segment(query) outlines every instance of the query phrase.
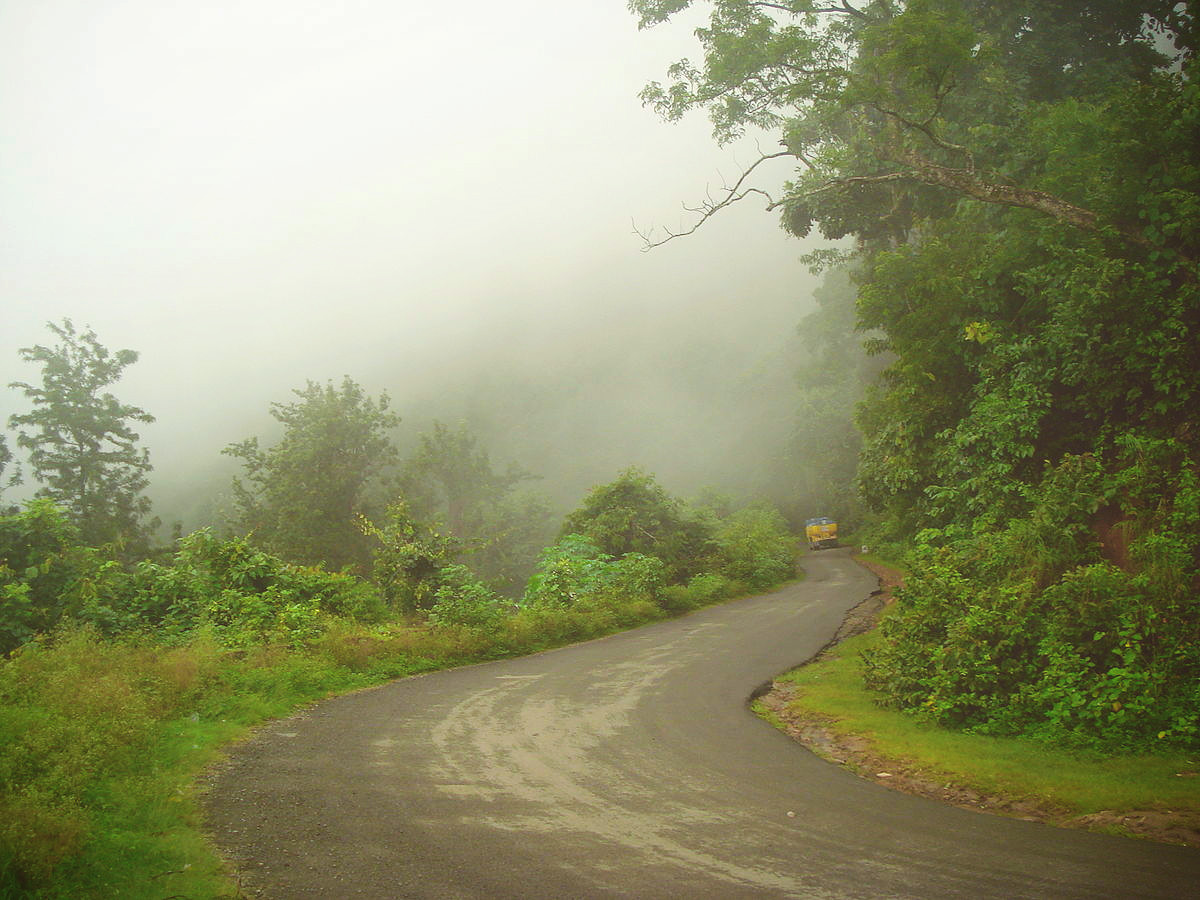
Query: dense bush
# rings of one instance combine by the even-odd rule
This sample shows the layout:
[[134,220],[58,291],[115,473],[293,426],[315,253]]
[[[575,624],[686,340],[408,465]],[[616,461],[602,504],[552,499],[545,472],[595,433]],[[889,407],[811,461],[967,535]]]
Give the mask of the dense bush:
[[380,527],[363,518],[359,525],[367,535],[374,538],[372,580],[377,585],[388,605],[404,614],[411,614],[435,604],[442,570],[451,564],[460,548],[459,542],[418,521],[410,514],[405,503],[401,501],[389,506],[384,524]]
[[434,625],[447,626],[465,626],[487,631],[495,630],[512,610],[512,603],[505,601],[489,588],[480,582],[466,566],[452,565],[443,569],[440,576],[441,582],[435,593],[435,601],[428,613],[428,621]]
[[[939,723],[987,733],[1024,733],[1060,743],[1121,750],[1171,746],[1190,749],[1200,748],[1200,504],[1195,462],[1177,441],[1127,441],[1121,459],[1109,467],[1095,457],[1069,457],[1045,475],[1030,515],[976,536],[933,531],[924,533],[896,613],[883,623],[883,645],[867,657],[867,681],[893,705],[913,710]],[[1099,536],[1097,529],[1114,516],[1119,521]]]
[[730,579],[723,575],[710,573],[702,573],[692,577],[685,585],[671,585],[665,589],[661,603],[665,609],[675,612],[688,610],[715,603],[745,593],[748,589],[745,584]]
[[76,611],[78,604],[77,583],[87,573],[95,571],[102,561],[99,551],[78,545],[78,530],[67,519],[65,513],[51,501],[42,499],[29,502],[23,510],[11,515],[0,516],[0,653],[7,652],[54,626],[60,620]]
[[636,553],[657,557],[665,565],[670,582],[680,581],[701,570],[711,549],[709,532],[702,521],[679,500],[662,488],[653,477],[633,467],[622,472],[614,482],[592,488],[579,508],[566,516],[561,535],[582,535],[605,553],[615,557]]
[[568,607],[578,604],[597,604],[633,601],[657,602],[665,585],[666,569],[662,561],[655,557],[637,553],[628,553],[619,558],[607,554],[585,537],[570,533],[541,554],[538,565],[528,584],[523,603],[535,607]]
[[753,589],[766,589],[794,576],[797,544],[781,514],[772,506],[752,505],[734,512],[716,525],[714,538],[717,549],[715,556],[716,569],[727,578],[740,582]]
[[15,515],[0,517],[0,651],[9,651],[64,621],[91,626],[104,636],[153,629],[161,640],[185,634],[201,626],[211,626],[227,644],[244,644],[279,638],[295,644],[306,642],[320,633],[323,621],[334,616],[360,621],[378,620],[386,610],[374,585],[350,575],[291,565],[250,545],[244,538],[221,540],[205,529],[181,539],[176,553],[165,563],[144,560],[130,567],[98,550],[75,544],[76,533],[56,506],[37,500]]
[[30,642],[0,666],[0,761],[0,895],[16,886],[18,892],[46,883],[59,865],[79,852],[94,835],[98,813],[90,794],[99,779],[118,772],[143,769],[159,720],[195,703],[211,683],[216,664],[215,646],[200,640],[187,651],[102,641],[94,631],[63,632],[56,641]]

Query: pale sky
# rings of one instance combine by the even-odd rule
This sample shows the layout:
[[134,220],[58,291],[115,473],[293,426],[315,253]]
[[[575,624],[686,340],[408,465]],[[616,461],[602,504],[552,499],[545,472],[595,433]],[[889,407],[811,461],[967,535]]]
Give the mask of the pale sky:
[[[37,369],[17,359],[17,348],[52,340],[43,323],[65,317],[95,328],[103,344],[142,353],[114,393],[160,419],[143,431],[158,473],[172,474],[172,449],[182,441],[212,456],[303,381],[351,376],[374,389],[388,388],[403,415],[405,384],[434,365],[467,365],[474,350],[500,337],[586,335],[612,322],[689,315],[742,333],[793,328],[812,282],[797,257],[808,248],[779,231],[776,217],[751,200],[690,238],[643,255],[631,225],[680,227],[682,202],[694,201],[755,157],[755,142],[718,149],[702,116],[671,126],[640,105],[636,92],[695,47],[688,24],[640,32],[622,0],[462,2],[446,6],[390,0],[214,0],[0,0],[0,380],[37,380]],[[0,414],[26,408],[16,391],[3,389]]]

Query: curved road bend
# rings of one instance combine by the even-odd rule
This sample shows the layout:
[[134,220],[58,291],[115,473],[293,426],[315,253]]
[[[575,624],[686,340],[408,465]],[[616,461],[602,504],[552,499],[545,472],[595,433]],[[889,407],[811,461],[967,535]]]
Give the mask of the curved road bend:
[[678,898],[798,897],[809,898],[1069,898],[1198,896],[1200,851],[1053,828],[965,811],[884,789],[822,761],[750,713],[746,700],[755,687],[812,655],[830,638],[846,611],[875,588],[874,579],[839,550],[808,557],[809,578],[782,590],[588,643],[527,657],[411,678],[323,703],[302,715],[270,724],[235,750],[215,777],[205,804],[216,842],[240,868],[246,889],[273,898]]

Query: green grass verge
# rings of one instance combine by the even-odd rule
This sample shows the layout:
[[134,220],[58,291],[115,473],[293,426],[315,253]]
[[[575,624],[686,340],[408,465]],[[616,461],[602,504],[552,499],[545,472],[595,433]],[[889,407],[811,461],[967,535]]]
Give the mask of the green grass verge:
[[1200,777],[1179,777],[1179,773],[1196,772],[1197,760],[1181,755],[1115,757],[1063,750],[1017,738],[975,735],[945,730],[876,704],[874,695],[863,686],[860,652],[878,642],[878,633],[873,631],[839,644],[825,660],[791,671],[778,680],[794,684],[795,696],[789,705],[792,712],[826,718],[834,731],[864,738],[879,757],[906,763],[934,781],[942,779],[987,795],[1015,801],[1030,801],[1064,810],[1064,818],[1107,811],[1154,810],[1200,815]]
[[0,897],[93,898],[235,897],[237,892],[204,832],[195,781],[221,748],[264,720],[282,716],[315,699],[453,662],[449,654],[435,661],[404,652],[382,656],[374,664],[352,669],[324,648],[261,647],[231,652],[201,634],[182,646],[160,647],[132,641],[105,641],[83,630],[23,649],[0,669],[0,891]]

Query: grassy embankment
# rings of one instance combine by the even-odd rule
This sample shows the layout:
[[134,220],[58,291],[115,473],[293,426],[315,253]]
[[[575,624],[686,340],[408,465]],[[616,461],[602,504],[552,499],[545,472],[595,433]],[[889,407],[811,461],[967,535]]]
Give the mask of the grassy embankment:
[[266,720],[281,717],[315,700],[411,674],[507,656],[520,655],[640,625],[726,597],[694,596],[679,588],[668,607],[640,601],[521,610],[493,630],[419,625],[364,626],[334,621],[317,641],[301,647],[275,643],[230,650],[203,632],[170,647],[153,638],[103,639],[88,631],[65,630],[19,649],[0,668],[0,898],[214,898],[240,896],[204,832],[196,782],[225,746]]
[[[866,777],[964,805],[1051,822],[1177,842],[1194,842],[1200,835],[1200,760],[1185,755],[1107,756],[1052,747],[1018,738],[967,734],[946,730],[877,705],[875,695],[863,686],[860,653],[880,640],[877,629],[835,645],[822,660],[789,672],[777,680],[791,694],[779,716],[760,705],[759,712],[782,728],[787,721],[819,724],[839,744],[838,756]],[[891,566],[890,561],[868,556],[868,561]]]

